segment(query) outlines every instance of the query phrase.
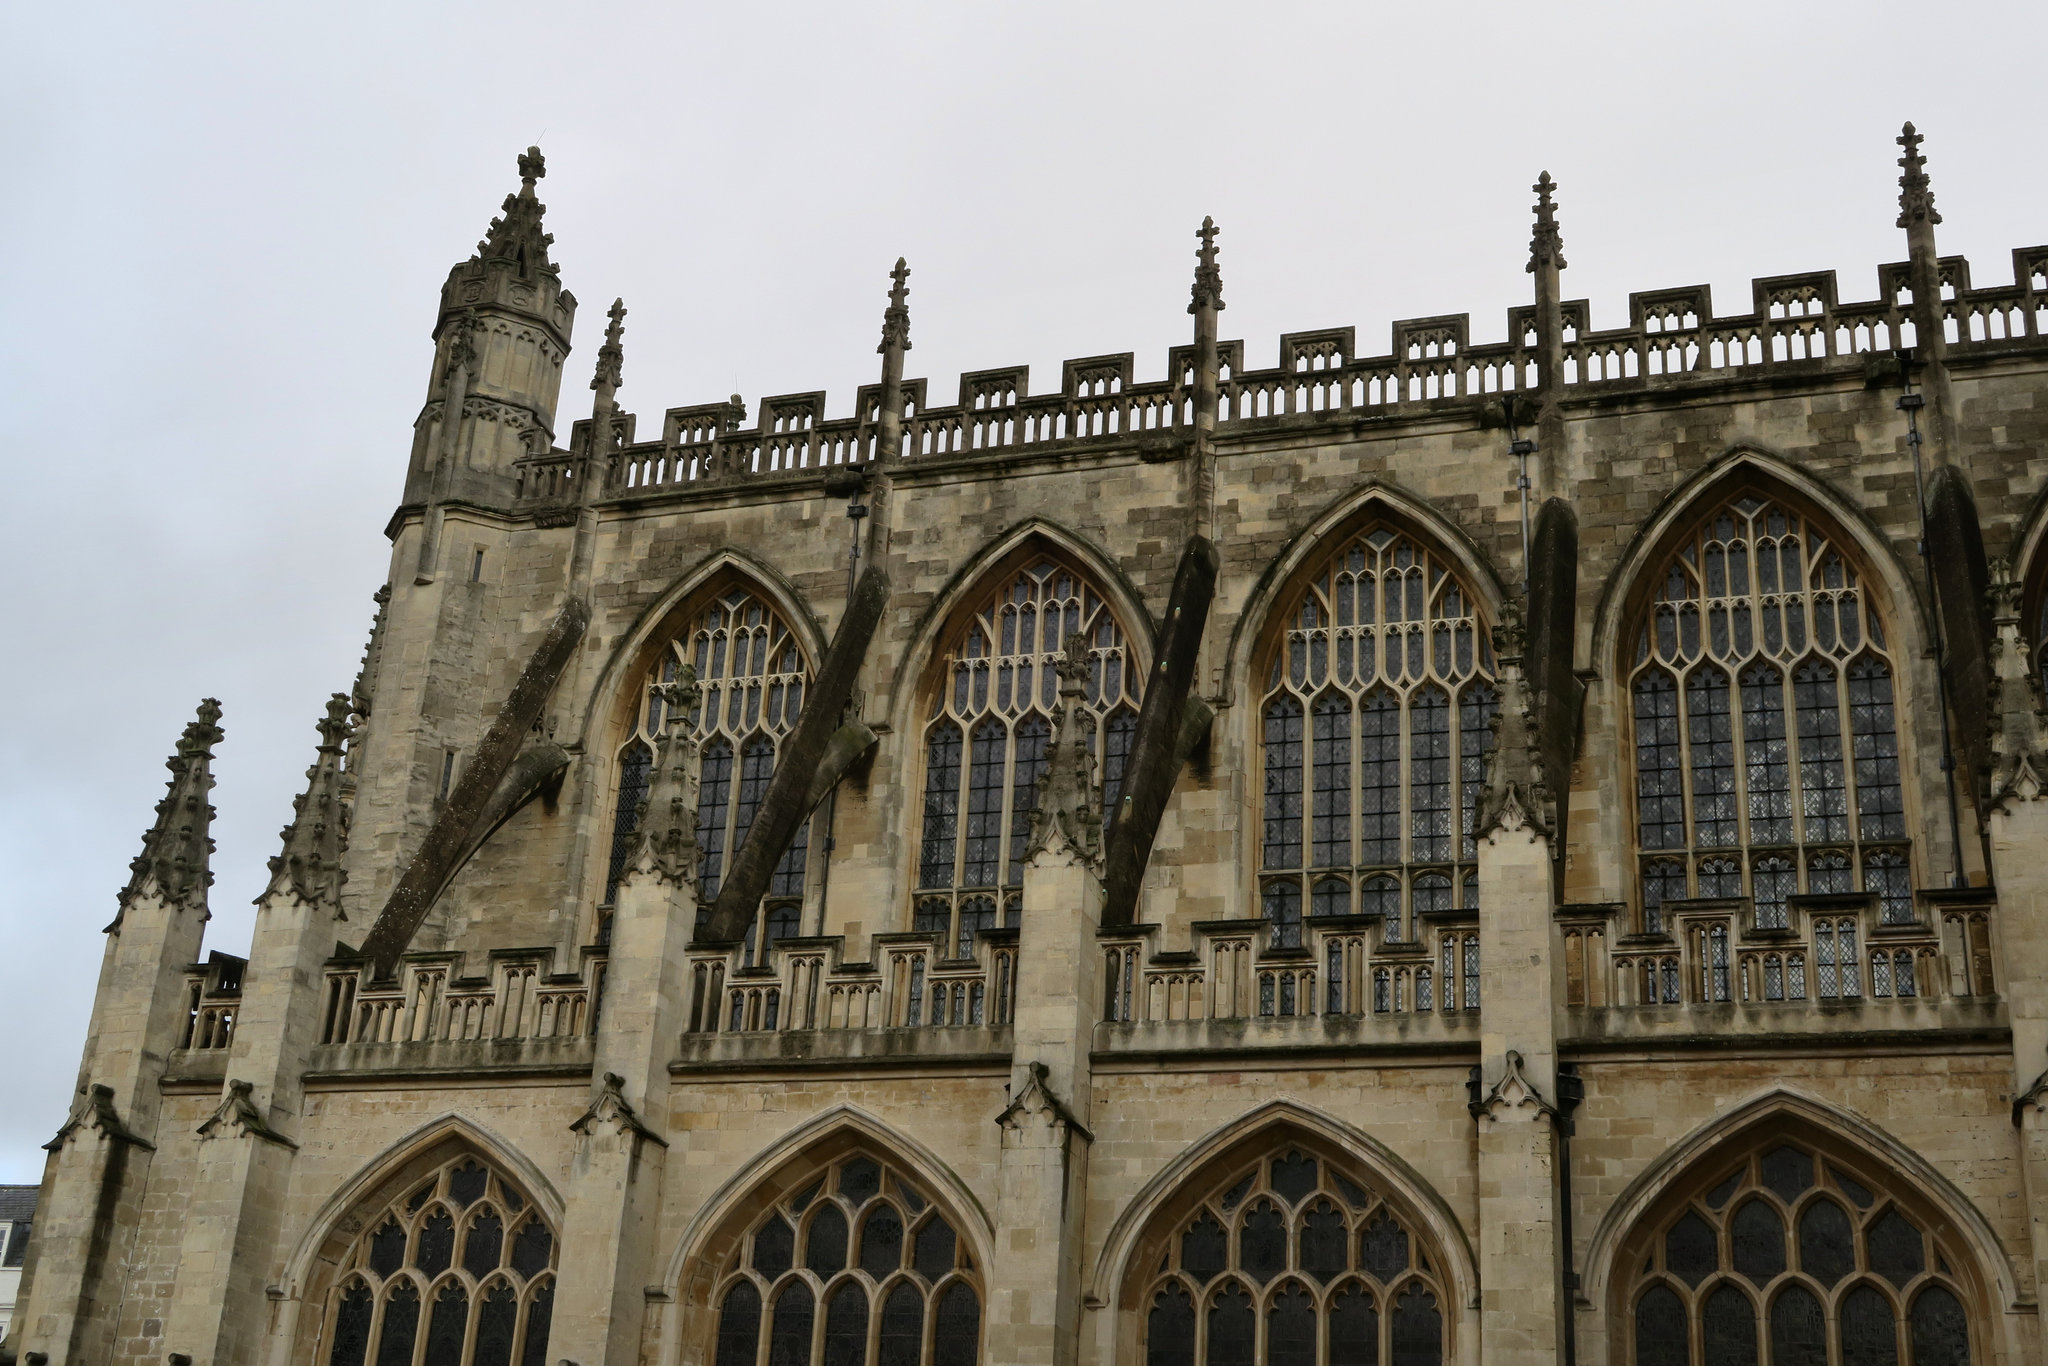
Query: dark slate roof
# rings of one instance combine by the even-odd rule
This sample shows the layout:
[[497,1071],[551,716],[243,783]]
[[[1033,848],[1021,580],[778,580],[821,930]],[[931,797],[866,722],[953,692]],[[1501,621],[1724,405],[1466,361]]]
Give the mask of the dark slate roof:
[[33,1185],[0,1185],[0,1221],[17,1222],[32,1220],[40,1187]]

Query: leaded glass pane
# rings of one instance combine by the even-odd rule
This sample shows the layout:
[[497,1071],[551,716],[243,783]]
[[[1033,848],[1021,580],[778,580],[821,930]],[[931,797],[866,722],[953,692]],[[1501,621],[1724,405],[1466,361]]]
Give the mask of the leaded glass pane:
[[471,1224],[464,1244],[463,1265],[470,1275],[480,1281],[499,1266],[503,1245],[503,1221],[494,1211],[486,1210],[478,1215]]
[[1195,1345],[1195,1325],[1193,1301],[1180,1286],[1168,1286],[1158,1293],[1149,1312],[1147,1326],[1147,1366],[1193,1366]]
[[513,1287],[502,1279],[491,1285],[483,1292],[477,1318],[476,1345],[471,1366],[511,1366],[518,1314],[518,1296]]
[[1814,1184],[1814,1162],[1808,1154],[1797,1148],[1781,1145],[1766,1153],[1759,1164],[1762,1183],[1789,1205]]
[[1924,1244],[1921,1231],[1894,1206],[1878,1218],[1866,1232],[1867,1264],[1872,1271],[1902,1288],[1925,1269]]
[[846,1264],[848,1230],[845,1216],[837,1205],[828,1203],[819,1208],[813,1217],[806,1237],[804,1265],[822,1278],[844,1269]]
[[1271,1202],[1262,1200],[1251,1206],[1245,1214],[1240,1228],[1238,1263],[1241,1270],[1262,1284],[1286,1269],[1287,1252],[1286,1219],[1280,1209]]
[[1678,1296],[1666,1286],[1657,1285],[1644,1292],[1637,1302],[1635,1320],[1635,1366],[1690,1366],[1690,1334],[1685,1309]]
[[922,1350],[924,1314],[924,1296],[913,1286],[906,1282],[897,1285],[886,1298],[881,1315],[878,1345],[878,1366],[919,1366]]
[[751,1282],[741,1281],[732,1286],[724,1298],[719,1321],[715,1366],[755,1366],[760,1332],[761,1300],[759,1292]]
[[1827,1366],[1827,1331],[1824,1313],[1818,1299],[1804,1287],[1795,1283],[1782,1288],[1771,1305],[1771,1357],[1773,1366]]
[[1898,1348],[1896,1324],[1891,1304],[1879,1291],[1867,1285],[1854,1288],[1842,1301],[1840,1312],[1840,1333],[1842,1366],[1898,1366]]
[[1342,1216],[1330,1202],[1323,1200],[1302,1215],[1298,1243],[1298,1264],[1301,1270],[1326,1284],[1347,1270],[1349,1235]]
[[865,1289],[855,1282],[846,1281],[833,1291],[827,1304],[823,1348],[823,1366],[864,1366],[868,1321],[868,1301]]
[[1211,1303],[1208,1314],[1208,1340],[1205,1366],[1254,1366],[1256,1322],[1251,1298],[1242,1287],[1232,1285],[1220,1292]]
[[414,1254],[414,1266],[430,1278],[437,1276],[452,1264],[455,1232],[452,1218],[445,1209],[435,1208],[421,1226]]
[[1638,821],[1640,842],[1645,849],[1683,848],[1686,844],[1677,685],[1670,675],[1659,670],[1645,675],[1634,683]]
[[934,1366],[974,1366],[978,1359],[980,1315],[979,1300],[973,1288],[964,1282],[955,1282],[939,1299],[936,1316]]
[[1749,1298],[1733,1285],[1724,1284],[1707,1298],[1702,1315],[1702,1333],[1704,1366],[1757,1366],[1758,1350],[1754,1308]]
[[936,1282],[953,1269],[956,1255],[956,1235],[946,1220],[935,1214],[918,1229],[913,1242],[913,1266],[927,1281]]
[[420,1302],[418,1291],[410,1281],[400,1280],[387,1291],[376,1360],[377,1366],[412,1366],[413,1351],[419,1324]]
[[865,1215],[862,1227],[860,1261],[861,1269],[879,1281],[898,1268],[902,1262],[904,1231],[902,1219],[893,1208],[887,1205],[877,1205]]
[[1391,1324],[1391,1366],[1442,1366],[1442,1330],[1441,1315],[1435,1296],[1412,1281],[1395,1300]]
[[1912,1351],[1912,1366],[1968,1366],[1970,1359],[1968,1323],[1960,1302],[1950,1291],[1938,1285],[1929,1285],[1916,1296],[1909,1311]]
[[1691,1285],[1696,1286],[1719,1267],[1718,1239],[1715,1231],[1696,1213],[1688,1211],[1667,1232],[1665,1240],[1665,1268]]
[[429,1320],[422,1366],[461,1366],[468,1323],[468,1298],[466,1290],[459,1282],[449,1281],[436,1294]]
[[926,737],[926,772],[919,868],[919,888],[939,888],[952,886],[957,835],[962,743],[960,728],[949,722],[936,723]]
[[815,1304],[811,1289],[801,1280],[793,1280],[783,1287],[775,1302],[767,1366],[810,1366]]
[[373,1294],[366,1283],[357,1278],[344,1289],[337,1306],[332,1349],[329,1358],[329,1366],[362,1366],[366,1359],[373,1308]]
[[1308,1292],[1298,1284],[1283,1287],[1271,1298],[1267,1312],[1266,1366],[1315,1366],[1317,1327],[1315,1306]]
[[1738,1208],[1733,1221],[1731,1242],[1734,1267],[1759,1287],[1786,1268],[1786,1250],[1783,1224],[1776,1210],[1761,1199],[1752,1199]]
[[1183,1234],[1181,1241],[1181,1267],[1193,1278],[1197,1285],[1206,1285],[1227,1267],[1227,1235],[1221,1223],[1205,1210]]
[[550,1335],[554,1285],[551,1280],[542,1283],[531,1293],[527,1311],[527,1325],[521,1355],[521,1366],[545,1366]]

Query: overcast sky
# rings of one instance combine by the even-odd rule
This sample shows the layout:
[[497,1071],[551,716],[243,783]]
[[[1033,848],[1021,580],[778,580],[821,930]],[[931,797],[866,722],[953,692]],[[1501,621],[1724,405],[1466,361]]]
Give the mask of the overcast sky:
[[603,309],[618,294],[629,306],[623,403],[649,426],[668,405],[824,388],[835,418],[869,379],[890,264],[911,261],[912,373],[948,402],[959,371],[1028,362],[1038,391],[1056,389],[1063,357],[1135,350],[1139,379],[1162,377],[1167,347],[1185,340],[1194,229],[1206,212],[1223,225],[1224,333],[1271,366],[1279,333],[1353,324],[1368,355],[1385,351],[1391,319],[1471,311],[1475,342],[1502,339],[1506,308],[1525,300],[1530,184],[1545,167],[1558,179],[1569,297],[1589,297],[1596,328],[1623,323],[1628,292],[1708,281],[1724,314],[1746,311],[1750,276],[1836,268],[1845,300],[1874,297],[1877,264],[1899,258],[1893,137],[1907,117],[1925,132],[1945,252],[1970,255],[1979,284],[2009,281],[2011,248],[2048,240],[2048,185],[2037,169],[2048,109],[2019,38],[2038,29],[2039,4],[1456,5],[1215,3],[439,4],[12,4],[0,11],[6,193],[0,199],[0,404],[12,516],[1,548],[13,622],[0,667],[0,912],[9,1041],[0,1059],[0,1181],[34,1181],[68,1102],[113,900],[164,784],[163,759],[202,695],[223,700],[210,947],[246,953],[256,893],[310,756],[323,699],[354,676],[428,369],[438,286],[516,184],[516,152],[540,142],[555,260],[584,307],[557,428],[582,415]]

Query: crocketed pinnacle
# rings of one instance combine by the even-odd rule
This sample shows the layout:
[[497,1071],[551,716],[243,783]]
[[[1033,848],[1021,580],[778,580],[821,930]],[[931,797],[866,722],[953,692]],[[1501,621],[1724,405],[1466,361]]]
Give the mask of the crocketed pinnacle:
[[1911,121],[1903,124],[1901,135],[1895,140],[1905,153],[1897,161],[1901,168],[1899,201],[1900,213],[1896,226],[1905,230],[1916,222],[1939,224],[1943,220],[1935,208],[1930,179],[1925,170],[1926,161],[1919,151],[1922,138]]
[[152,882],[165,903],[181,906],[202,905],[211,880],[210,855],[214,847],[209,830],[214,811],[207,797],[214,784],[210,770],[212,747],[222,739],[220,702],[209,697],[200,703],[196,719],[187,725],[166,765],[171,774],[167,795],[157,804],[154,826],[145,834],[142,851],[131,864],[131,877],[118,900],[124,914],[133,897]]
[[889,304],[885,311],[881,340],[876,352],[881,355],[892,349],[906,351],[913,348],[909,338],[909,312],[907,306],[907,280],[910,273],[905,258],[899,257],[891,273],[892,286],[889,295]]
[[501,216],[492,220],[485,239],[478,246],[476,259],[511,261],[523,277],[537,271],[557,275],[558,269],[548,260],[548,249],[554,239],[542,229],[546,206],[538,200],[535,191],[536,180],[545,177],[545,161],[538,147],[530,147],[517,159],[522,185],[516,194],[508,195],[502,207]]
[[1187,312],[1194,314],[1204,309],[1221,310],[1226,307],[1221,295],[1221,283],[1215,239],[1220,232],[1212,217],[1206,215],[1196,235],[1201,243],[1197,253],[1198,263],[1191,291],[1191,302]]
[[1500,623],[1492,631],[1497,664],[1498,703],[1492,749],[1487,759],[1486,785],[1476,828],[1483,835],[1498,828],[1512,831],[1531,826],[1548,835],[1554,828],[1551,804],[1536,736],[1533,694],[1523,667],[1526,631],[1520,606],[1511,600],[1503,606]]
[[660,688],[666,721],[648,791],[639,809],[636,831],[637,845],[626,875],[650,874],[671,885],[695,881],[700,852],[696,839],[696,802],[693,794],[696,747],[690,724],[702,695],[693,667],[685,664],[677,681]]
[[1560,270],[1568,266],[1561,252],[1561,237],[1555,216],[1554,192],[1556,184],[1546,169],[1532,188],[1539,197],[1532,211],[1536,220],[1532,234],[1531,257],[1526,270],[1532,274],[1546,264]]
[[1063,654],[1056,668],[1059,681],[1059,719],[1046,755],[1046,775],[1039,786],[1027,846],[1027,859],[1045,851],[1069,854],[1085,865],[1095,867],[1100,859],[1102,818],[1094,797],[1092,732],[1085,709],[1085,693],[1091,670],[1091,652],[1085,635],[1077,632],[1066,635]]
[[616,298],[607,315],[609,320],[603,342],[598,351],[595,373],[590,388],[608,397],[622,385],[623,350],[622,346],[623,320],[628,315],[621,299]]
[[2012,801],[2038,799],[2048,788],[2048,717],[2044,717],[2031,666],[2029,649],[2020,629],[2022,585],[2011,573],[2009,562],[2000,556],[1991,561],[1989,595],[1995,636],[1993,646],[1992,770],[1989,779],[1991,805],[1995,807]]
[[351,697],[335,692],[328,701],[324,717],[317,724],[320,739],[314,764],[307,770],[308,788],[295,799],[295,819],[281,831],[282,851],[268,861],[271,880],[265,897],[291,890],[305,903],[338,909],[343,880],[342,857],[347,847],[350,811],[343,791],[342,754],[350,733]]

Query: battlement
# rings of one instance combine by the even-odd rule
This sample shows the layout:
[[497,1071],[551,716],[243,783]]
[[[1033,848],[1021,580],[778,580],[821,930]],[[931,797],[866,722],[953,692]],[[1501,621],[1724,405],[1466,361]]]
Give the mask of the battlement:
[[[1648,391],[1681,378],[1765,376],[1826,360],[1883,353],[1915,344],[1909,264],[1897,261],[1879,267],[1877,299],[1841,303],[1835,271],[1753,278],[1749,313],[1717,317],[1707,284],[1631,293],[1626,326],[1595,331],[1587,300],[1566,301],[1562,306],[1563,384],[1604,394]],[[1218,426],[1340,410],[1381,418],[1420,412],[1433,403],[1525,393],[1536,387],[1536,307],[1527,303],[1507,310],[1506,341],[1474,344],[1466,313],[1394,321],[1386,353],[1362,357],[1353,327],[1284,334],[1274,368],[1247,369],[1243,341],[1221,342]],[[1138,382],[1132,352],[1064,361],[1057,392],[1032,395],[1027,365],[963,373],[954,403],[935,407],[925,379],[905,380],[903,459],[1006,453],[1058,443],[1113,441],[1174,449],[1193,420],[1195,348],[1170,347],[1163,381]],[[637,439],[637,414],[618,413],[600,453],[603,497],[653,496],[696,485],[785,481],[809,486],[831,469],[873,461],[881,386],[861,385],[850,417],[827,418],[824,391],[766,396],[750,429],[740,400],[670,408],[653,440]],[[1976,288],[1966,257],[1940,257],[1943,317],[1954,356],[2048,335],[2048,245],[2013,250],[2013,284]],[[573,501],[591,463],[591,421],[574,423],[570,447],[518,463],[518,498],[529,507]]]

